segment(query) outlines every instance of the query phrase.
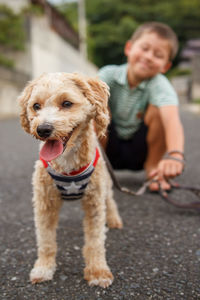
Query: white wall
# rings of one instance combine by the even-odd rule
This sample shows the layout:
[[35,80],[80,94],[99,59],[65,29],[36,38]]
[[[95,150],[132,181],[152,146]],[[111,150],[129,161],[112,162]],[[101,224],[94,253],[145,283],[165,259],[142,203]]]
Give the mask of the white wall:
[[12,82],[11,82],[7,80],[0,80],[0,118],[3,118],[14,117],[17,115],[19,115],[19,108],[16,100],[18,96],[20,93],[20,88]]
[[0,0],[0,4],[6,4],[4,5],[8,6],[17,13],[20,12],[21,9],[29,4],[29,1],[27,0]]
[[87,74],[92,76],[96,75],[97,69],[94,65],[89,62],[84,60],[79,51],[78,51],[69,44],[64,41],[56,32],[49,27],[46,17],[33,17],[32,20],[31,31],[31,35],[32,69],[32,77],[34,78],[38,76],[44,72],[79,72]]
[[[20,115],[16,100],[29,78],[34,78],[40,75],[44,72],[80,72],[94,77],[97,73],[97,68],[89,62],[84,60],[80,53],[58,35],[48,24],[46,17],[32,17],[31,22],[31,31],[30,44],[28,43],[25,52],[11,53],[11,57],[15,58],[15,69],[13,72],[2,68],[0,68],[0,118],[6,118]],[[5,1],[0,0],[0,3],[5,3]],[[19,0],[21,2],[26,2],[26,0]],[[9,5],[12,1],[12,0],[9,1]],[[18,0],[13,0],[13,2],[18,1]]]

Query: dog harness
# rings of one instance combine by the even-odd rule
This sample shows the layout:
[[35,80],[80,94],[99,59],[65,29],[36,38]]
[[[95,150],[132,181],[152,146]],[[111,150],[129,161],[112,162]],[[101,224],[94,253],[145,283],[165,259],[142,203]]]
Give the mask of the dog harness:
[[41,158],[39,159],[43,162],[44,166],[49,174],[53,179],[57,187],[61,194],[62,199],[67,201],[74,200],[78,200],[82,198],[84,194],[86,188],[89,182],[91,176],[94,170],[100,156],[100,154],[98,148],[96,148],[96,152],[93,161],[89,164],[81,168],[77,171],[74,171],[68,174],[64,173],[62,174],[58,173],[54,170],[51,168],[50,164]]

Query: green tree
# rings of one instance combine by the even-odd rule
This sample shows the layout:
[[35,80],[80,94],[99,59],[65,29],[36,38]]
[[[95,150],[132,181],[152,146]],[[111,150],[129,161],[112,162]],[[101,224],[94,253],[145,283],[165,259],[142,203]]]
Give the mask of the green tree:
[[4,5],[0,5],[0,46],[1,50],[0,59],[0,64],[5,66],[7,67],[11,67],[15,64],[14,63],[11,59],[7,58],[6,53],[9,50],[24,50],[25,42],[25,38],[24,19],[22,15],[20,14],[16,14],[8,7]]
[[[100,67],[107,64],[119,64],[125,61],[123,50],[126,40],[128,40],[137,26],[145,22],[152,21],[164,22],[171,26],[177,34],[180,42],[180,51],[188,39],[200,37],[200,0],[194,0],[136,0],[132,1],[128,0],[86,0],[86,7],[88,27],[88,45],[89,57],[96,65]],[[62,6],[61,10],[66,16],[73,26],[77,29],[77,4],[74,3]],[[176,60],[178,63],[179,55]]]

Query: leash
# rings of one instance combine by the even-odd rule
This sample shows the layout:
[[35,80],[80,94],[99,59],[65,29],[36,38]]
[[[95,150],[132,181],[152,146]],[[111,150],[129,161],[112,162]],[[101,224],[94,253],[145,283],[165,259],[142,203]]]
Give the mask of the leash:
[[[167,192],[168,191],[163,190],[161,186],[159,184],[159,193],[162,199],[168,203],[171,204],[176,207],[184,209],[193,209],[199,211],[200,211],[200,201],[197,201],[189,203],[180,203],[176,202],[171,198]],[[186,190],[191,192],[197,196],[200,197],[200,187],[190,186],[182,184],[180,184],[171,180],[168,180],[169,184],[170,184],[172,189],[179,189]]]
[[[146,180],[140,188],[136,191],[134,191],[126,187],[122,187],[119,182],[114,173],[114,171],[110,162],[103,148],[100,146],[101,150],[109,172],[112,179],[115,187],[121,192],[129,194],[133,196],[138,196],[143,195],[146,191],[149,185],[153,182],[159,182],[153,178],[153,179]],[[158,192],[162,199],[169,204],[170,204],[176,207],[184,209],[193,209],[199,211],[200,211],[200,201],[193,202],[189,203],[179,203],[175,201],[171,198],[166,190],[162,189],[161,185],[158,183],[159,184],[159,188]],[[171,180],[168,180],[169,183],[171,187],[171,189],[180,189],[189,191],[193,193],[200,198],[200,187],[190,186],[182,184],[180,184]]]
[[132,191],[134,190],[129,189],[126,187],[122,187],[119,182],[114,173],[114,171],[110,162],[102,146],[100,146],[102,154],[111,177],[113,181],[115,187],[120,191],[124,193],[126,193],[134,196],[138,196],[144,194],[150,182],[150,180],[146,181],[137,191]]

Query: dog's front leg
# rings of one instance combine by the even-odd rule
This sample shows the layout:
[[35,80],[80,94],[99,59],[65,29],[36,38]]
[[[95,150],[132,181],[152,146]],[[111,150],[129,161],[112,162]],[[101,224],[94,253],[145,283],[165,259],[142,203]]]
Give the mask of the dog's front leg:
[[83,200],[83,206],[85,213],[84,223],[85,243],[83,250],[83,254],[85,259],[86,266],[84,270],[84,278],[88,281],[89,285],[98,285],[104,288],[109,286],[113,280],[113,276],[107,264],[105,254],[105,226],[106,218],[105,207],[105,203],[104,196],[95,194],[94,195],[94,191],[92,196],[92,194]]
[[59,210],[62,202],[58,198],[57,192],[52,186],[51,179],[44,169],[40,167],[40,164],[37,165],[33,178],[34,194],[33,200],[34,210],[34,217],[38,250],[38,258],[35,263],[34,267],[30,274],[30,279],[33,284],[44,281],[51,280],[53,277],[56,267],[56,260],[55,262],[57,248],[56,241],[56,226],[57,228]]

